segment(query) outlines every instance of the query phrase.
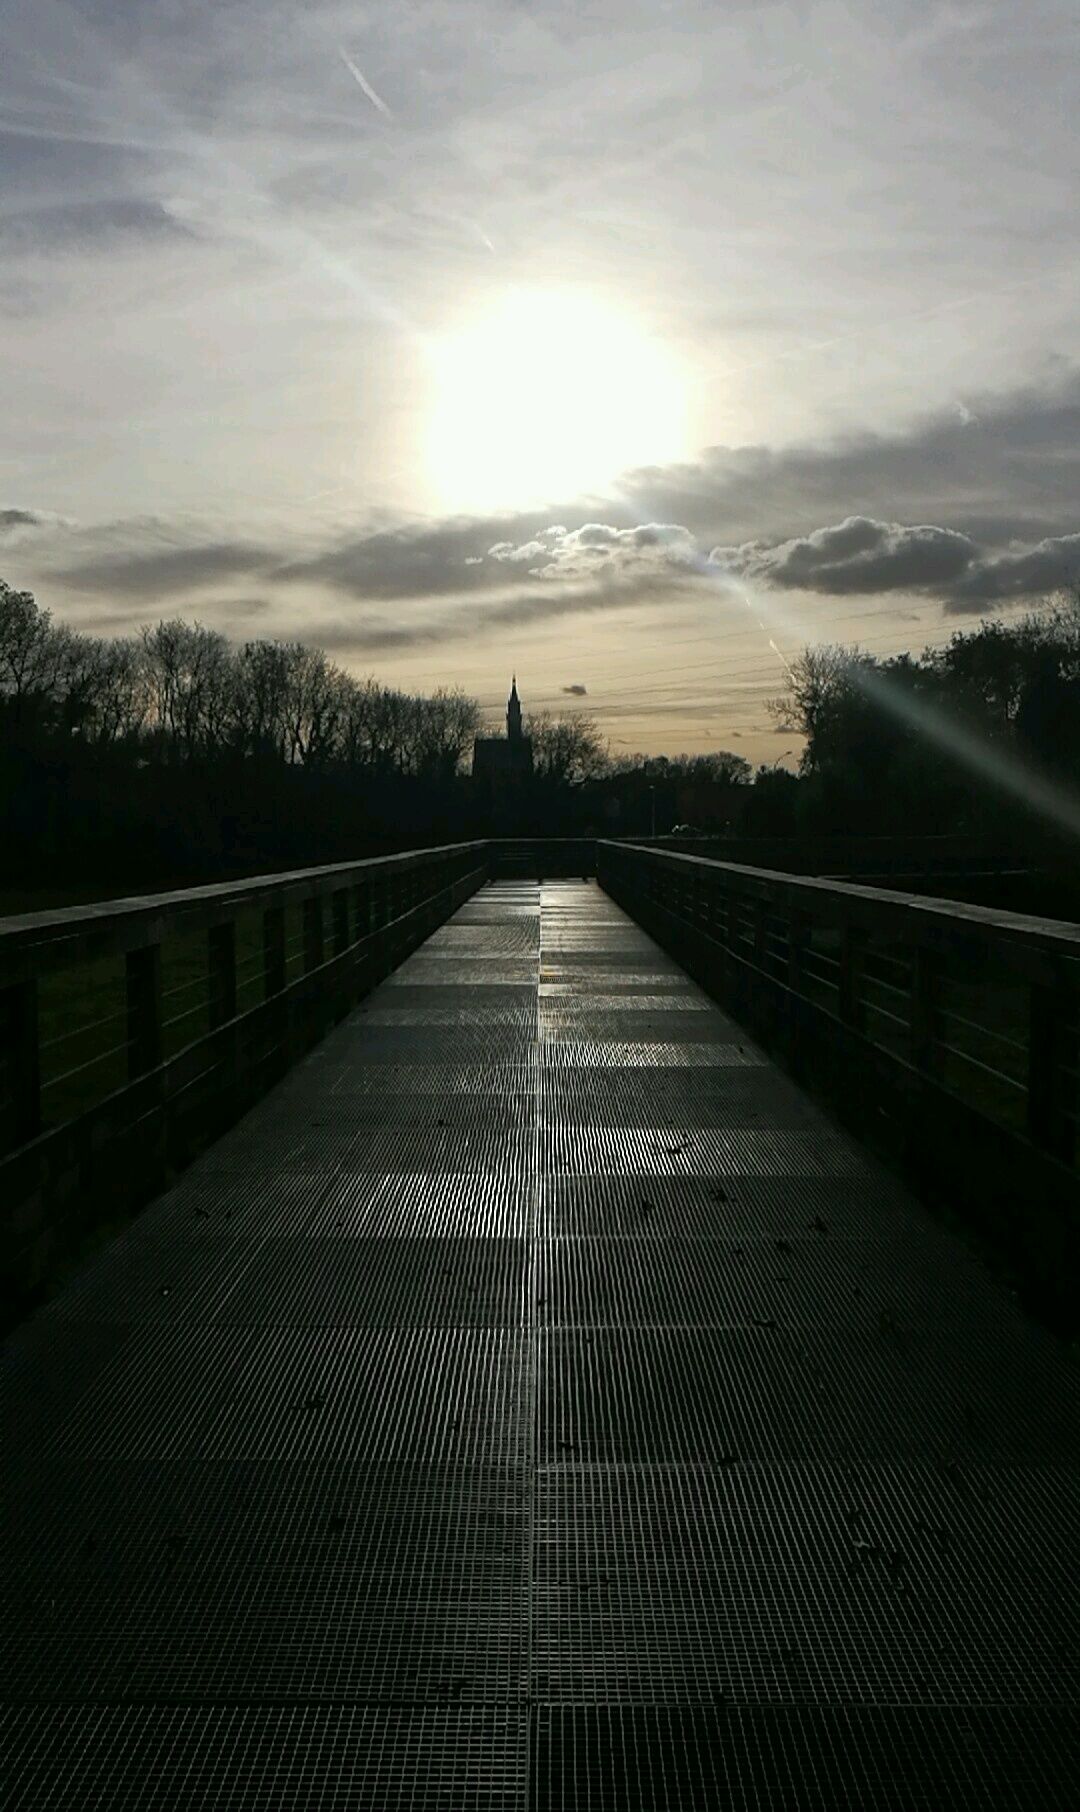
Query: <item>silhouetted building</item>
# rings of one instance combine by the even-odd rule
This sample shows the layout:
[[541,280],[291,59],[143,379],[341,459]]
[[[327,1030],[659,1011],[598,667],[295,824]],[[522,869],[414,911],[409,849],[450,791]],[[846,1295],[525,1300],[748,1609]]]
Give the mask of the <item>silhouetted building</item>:
[[475,785],[486,795],[487,803],[495,807],[511,802],[533,775],[533,757],[531,740],[523,734],[521,705],[517,691],[515,674],[506,709],[506,737],[478,737],[474,743],[472,777]]
[[518,696],[518,677],[516,673],[506,703],[506,736],[478,736],[473,746],[473,778],[481,786],[500,788],[519,786],[533,774],[533,744],[522,730],[522,702]]

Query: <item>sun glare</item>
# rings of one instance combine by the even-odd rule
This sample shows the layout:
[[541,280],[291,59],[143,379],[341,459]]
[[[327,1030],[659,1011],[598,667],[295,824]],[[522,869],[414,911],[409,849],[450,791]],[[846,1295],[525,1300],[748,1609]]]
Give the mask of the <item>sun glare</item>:
[[635,322],[633,317],[585,293],[517,289],[435,342],[432,350],[434,391],[428,443],[430,478],[442,509],[478,513],[501,507],[531,508],[599,491],[629,467],[676,459],[685,454],[685,382],[679,361]]

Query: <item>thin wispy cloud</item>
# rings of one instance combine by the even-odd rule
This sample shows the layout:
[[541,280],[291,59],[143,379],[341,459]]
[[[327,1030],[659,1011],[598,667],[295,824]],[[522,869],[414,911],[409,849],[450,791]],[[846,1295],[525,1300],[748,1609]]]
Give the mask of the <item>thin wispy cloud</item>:
[[366,97],[380,113],[389,118],[393,117],[392,110],[376,91],[355,61],[342,46],[338,46],[338,53],[342,62]]

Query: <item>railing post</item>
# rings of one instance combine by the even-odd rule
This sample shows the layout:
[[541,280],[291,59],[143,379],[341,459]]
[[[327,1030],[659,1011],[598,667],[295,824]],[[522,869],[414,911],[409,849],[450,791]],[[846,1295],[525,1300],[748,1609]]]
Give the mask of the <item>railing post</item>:
[[436,923],[435,899],[440,890],[441,880],[438,863],[427,864],[419,871],[417,879],[417,903],[421,910],[421,920],[422,934],[426,939]]
[[842,1022],[856,1030],[862,1030],[865,1017],[860,984],[865,940],[862,931],[846,924],[842,929],[838,991],[839,1016]]
[[759,897],[753,903],[754,935],[754,960],[756,967],[766,972],[768,963],[768,904],[766,899]]
[[323,958],[323,917],[321,896],[317,895],[304,900],[302,908],[304,964],[305,973],[309,973],[321,965]]
[[726,945],[729,956],[734,959],[736,955],[740,932],[740,900],[736,889],[729,881],[726,905],[725,924]]
[[369,884],[360,881],[353,889],[355,934],[357,941],[365,939],[371,930],[371,898]]
[[1074,1028],[1070,1024],[1068,1008],[1073,1006],[1070,996],[1043,984],[1033,984],[1030,991],[1027,1102],[1028,1133],[1033,1142],[1055,1157],[1070,1163],[1075,1150],[1076,1130],[1075,1122],[1067,1110],[1065,1084],[1062,1066],[1067,1060],[1071,1045],[1074,1058],[1077,1041]]
[[803,955],[809,924],[806,914],[789,901],[788,914],[787,986],[793,993],[798,994],[802,992]]
[[162,1021],[161,946],[157,942],[127,952],[125,967],[128,1066],[129,1080],[133,1080],[155,1069],[162,1061]]
[[937,964],[934,954],[925,946],[915,946],[912,956],[909,1031],[911,1060],[915,1068],[925,1075],[932,1075],[936,1068],[937,994]]
[[285,919],[284,907],[272,905],[263,912],[263,934],[264,984],[266,999],[283,992],[286,978]]
[[208,935],[208,968],[209,1024],[212,1030],[227,1023],[237,1015],[237,986],[235,921],[231,919],[210,928]]
[[709,873],[705,873],[702,880],[701,897],[701,920],[703,933],[715,942],[716,910],[716,899],[717,889],[715,876]]
[[334,892],[331,899],[332,919],[332,949],[335,956],[343,954],[350,945],[350,932],[349,893],[347,889],[339,889]]
[[6,1059],[9,1101],[9,1135],[3,1142],[12,1149],[34,1138],[41,1129],[41,1092],[37,986],[35,978],[27,978],[3,989],[0,993],[0,1022]]

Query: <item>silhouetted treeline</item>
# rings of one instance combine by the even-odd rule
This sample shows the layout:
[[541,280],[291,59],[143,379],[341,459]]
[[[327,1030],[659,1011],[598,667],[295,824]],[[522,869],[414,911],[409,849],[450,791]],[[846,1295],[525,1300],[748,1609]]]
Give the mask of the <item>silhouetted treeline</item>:
[[31,595],[0,583],[0,794],[3,800],[3,874],[10,886],[70,880],[120,884],[346,859],[385,848],[470,834],[470,799],[460,769],[480,722],[477,703],[457,690],[416,697],[348,674],[304,644],[257,641],[235,647],[213,630],[175,619],[132,638],[106,640],[83,636],[53,622]]
[[954,635],[947,646],[879,661],[856,648],[809,647],[792,666],[786,693],[769,704],[778,727],[806,738],[799,776],[722,751],[696,756],[611,756],[590,715],[531,718],[534,778],[496,805],[483,804],[465,771],[481,718],[477,702],[456,689],[415,696],[346,674],[320,651],[296,642],[253,641],[237,646],[206,627],[173,619],[128,638],[93,639],[56,624],[33,596],[0,583],[0,879],[9,889],[74,884],[111,890],[345,859],[405,846],[478,835],[665,834],[682,822],[716,835],[750,837],[986,833],[1006,848],[1041,834],[1080,835],[1080,593],[1064,596],[1010,624],[992,620]]
[[807,649],[791,668],[787,691],[769,707],[779,727],[806,736],[799,785],[791,789],[792,829],[812,832],[923,833],[984,832],[1004,839],[1046,832],[1074,837],[1080,829],[1080,591],[1063,595],[1013,622],[985,621],[973,630],[957,632],[945,646],[879,661],[856,648],[825,646]]
[[487,834],[568,835],[609,831],[647,832],[658,784],[661,829],[695,811],[709,824],[726,823],[732,791],[749,777],[749,765],[735,755],[612,760],[595,720],[585,712],[529,718],[534,773],[527,783],[492,799],[471,787],[467,768],[481,716],[476,701],[457,690],[417,697],[347,674],[317,649],[295,642],[251,641],[236,647],[216,631],[175,618],[132,637],[104,639],[81,635],[55,622],[31,594],[0,583],[0,824],[3,835],[0,878],[10,890],[73,884],[113,890],[349,858],[414,844]]

